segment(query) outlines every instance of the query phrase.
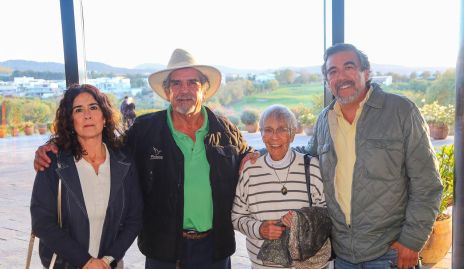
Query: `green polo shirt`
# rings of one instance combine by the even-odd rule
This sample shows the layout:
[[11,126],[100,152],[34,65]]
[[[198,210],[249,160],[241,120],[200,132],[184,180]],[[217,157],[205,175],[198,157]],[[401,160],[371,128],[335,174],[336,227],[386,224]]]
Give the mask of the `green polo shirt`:
[[167,122],[174,139],[184,156],[184,198],[183,229],[193,229],[201,232],[209,230],[212,228],[213,211],[212,194],[209,175],[210,169],[209,163],[206,156],[206,152],[204,143],[204,139],[208,131],[208,118],[206,110],[202,105],[201,112],[205,120],[202,126],[195,132],[196,143],[187,135],[174,129],[171,115],[172,111],[172,106],[170,106],[167,115]]

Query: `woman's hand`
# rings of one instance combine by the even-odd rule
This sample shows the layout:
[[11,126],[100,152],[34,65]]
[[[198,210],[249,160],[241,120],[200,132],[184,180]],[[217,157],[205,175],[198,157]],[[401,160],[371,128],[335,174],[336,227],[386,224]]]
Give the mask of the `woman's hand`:
[[271,240],[275,240],[281,237],[282,233],[286,228],[284,226],[278,225],[281,222],[277,220],[267,220],[262,223],[259,229],[260,234],[263,238]]
[[281,217],[281,221],[286,227],[290,228],[292,225],[292,220],[294,212],[295,211],[289,211],[288,213]]
[[109,265],[101,259],[91,258],[87,262],[82,269],[111,269]]

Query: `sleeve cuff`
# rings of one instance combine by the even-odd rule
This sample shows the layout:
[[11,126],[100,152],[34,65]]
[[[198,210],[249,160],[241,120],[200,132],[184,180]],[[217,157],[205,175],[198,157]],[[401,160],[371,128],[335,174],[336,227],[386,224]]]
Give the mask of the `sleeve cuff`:
[[423,241],[424,240],[419,240],[416,238],[410,237],[406,235],[402,234],[401,234],[398,240],[396,240],[404,246],[416,252],[419,252],[425,244],[427,240]]

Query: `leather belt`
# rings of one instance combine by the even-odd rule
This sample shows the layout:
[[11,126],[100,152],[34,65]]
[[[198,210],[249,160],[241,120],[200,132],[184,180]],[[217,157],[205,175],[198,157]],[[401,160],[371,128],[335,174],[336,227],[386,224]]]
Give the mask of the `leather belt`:
[[189,239],[192,240],[197,240],[205,238],[211,233],[211,230],[206,231],[204,232],[200,232],[193,230],[183,230],[182,234],[183,238]]

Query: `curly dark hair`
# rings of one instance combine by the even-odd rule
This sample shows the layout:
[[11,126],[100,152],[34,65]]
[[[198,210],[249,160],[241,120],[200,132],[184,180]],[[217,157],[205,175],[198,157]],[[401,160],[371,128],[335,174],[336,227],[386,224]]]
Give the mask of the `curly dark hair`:
[[122,146],[122,136],[123,132],[119,123],[119,115],[115,111],[106,95],[100,91],[97,87],[87,84],[73,84],[66,90],[57,110],[53,125],[54,129],[54,133],[48,141],[56,145],[62,150],[69,150],[77,160],[81,160],[82,156],[87,154],[78,141],[77,136],[74,130],[72,112],[73,114],[73,103],[76,97],[82,93],[88,93],[96,100],[103,114],[105,121],[105,126],[102,135],[102,139],[109,147],[118,148]]

